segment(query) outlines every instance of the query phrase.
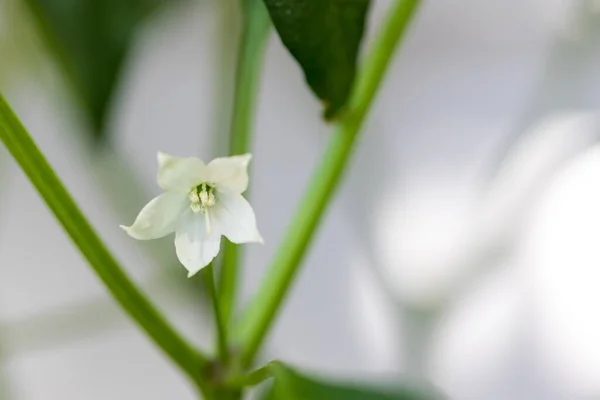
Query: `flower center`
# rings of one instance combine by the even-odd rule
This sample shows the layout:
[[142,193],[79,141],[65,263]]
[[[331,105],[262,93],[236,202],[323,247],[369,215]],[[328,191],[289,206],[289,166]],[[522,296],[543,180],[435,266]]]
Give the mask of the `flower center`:
[[190,191],[188,196],[191,203],[190,206],[191,210],[196,214],[203,214],[205,218],[206,224],[207,234],[211,233],[210,217],[209,212],[209,208],[215,205],[214,187],[211,185],[206,183],[202,183]]

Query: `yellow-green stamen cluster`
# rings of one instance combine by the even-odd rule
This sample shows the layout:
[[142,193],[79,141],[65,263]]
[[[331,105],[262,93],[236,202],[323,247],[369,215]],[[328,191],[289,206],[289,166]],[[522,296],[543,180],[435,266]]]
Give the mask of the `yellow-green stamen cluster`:
[[209,234],[211,233],[210,218],[208,209],[215,205],[214,187],[206,183],[202,183],[196,187],[191,190],[188,196],[191,203],[190,207],[195,214],[203,214],[205,217],[207,232]]

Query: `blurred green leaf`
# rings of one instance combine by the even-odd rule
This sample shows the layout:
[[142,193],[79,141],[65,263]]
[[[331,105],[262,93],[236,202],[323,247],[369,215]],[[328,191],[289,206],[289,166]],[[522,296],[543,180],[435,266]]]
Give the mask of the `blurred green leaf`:
[[121,67],[130,47],[135,29],[142,19],[165,0],[26,0],[39,26],[51,49],[54,50],[89,114],[95,137],[100,139],[104,132],[105,119],[112,95],[115,89]]
[[273,385],[267,394],[266,400],[387,400],[434,400],[438,398],[432,394],[418,391],[413,389],[406,388],[398,389],[372,388],[362,387],[352,384],[345,384],[326,382],[303,375],[278,362],[274,362],[268,366],[275,379]]
[[349,97],[355,79],[357,56],[363,34],[365,22],[370,0],[264,0],[274,24],[284,44],[303,68],[307,82],[315,93],[325,104],[324,116],[328,121],[340,115]]

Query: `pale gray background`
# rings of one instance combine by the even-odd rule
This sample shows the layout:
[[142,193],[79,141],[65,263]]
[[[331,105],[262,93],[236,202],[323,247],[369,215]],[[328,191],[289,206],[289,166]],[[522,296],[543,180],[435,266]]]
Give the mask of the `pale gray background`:
[[[600,397],[600,293],[596,288],[600,275],[600,149],[593,147],[600,127],[596,114],[600,100],[600,2],[589,0],[433,0],[425,2],[390,72],[370,118],[365,135],[338,199],[334,202],[270,340],[265,360],[275,358],[337,378],[433,382],[455,400],[581,400]],[[188,2],[146,21],[126,67],[111,117],[111,148],[102,154],[92,154],[79,131],[85,129],[60,76],[31,36],[10,33],[14,0],[1,0],[0,45],[11,49],[11,64],[0,82],[9,101],[112,250],[189,339],[206,348],[210,343],[210,322],[183,269],[173,264],[172,238],[155,243],[138,243],[125,236],[117,225],[131,222],[143,204],[159,191],[154,181],[157,150],[209,159],[225,150],[215,136],[225,134],[235,57],[233,51],[238,20],[235,8],[217,0]],[[116,307],[10,157],[2,150],[0,156],[0,345],[1,365],[0,398],[23,400],[80,399],[194,399],[194,393],[185,380]],[[243,287],[244,303],[254,292],[314,166],[326,144],[329,129],[319,118],[319,105],[303,83],[301,72],[274,35],[269,43],[258,112],[253,167],[252,200],[266,245],[247,245]],[[370,32],[377,27],[390,0],[375,0]],[[20,51],[38,62],[35,67],[19,65]],[[129,178],[146,192],[132,190]]]

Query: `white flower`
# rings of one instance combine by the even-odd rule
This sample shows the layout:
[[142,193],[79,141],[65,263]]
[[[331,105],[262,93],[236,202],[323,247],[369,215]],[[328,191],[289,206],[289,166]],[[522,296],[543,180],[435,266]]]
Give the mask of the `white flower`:
[[221,234],[225,236],[233,243],[263,242],[257,229],[255,216],[253,210],[242,194],[248,187],[248,175],[247,168],[252,156],[248,154],[238,156],[218,158],[206,165],[198,158],[179,158],[158,152],[158,184],[166,192],[151,200],[142,210],[131,227],[120,226],[132,237],[139,240],[157,239],[176,232],[175,243],[177,256],[191,277],[212,261],[219,251]]

